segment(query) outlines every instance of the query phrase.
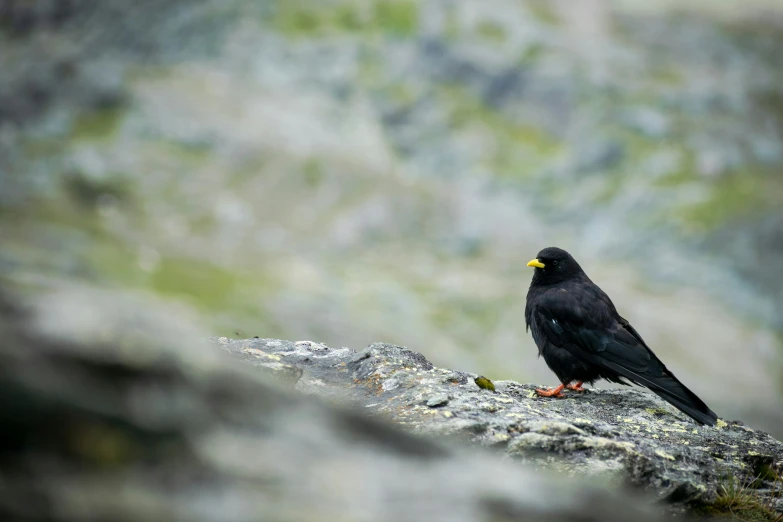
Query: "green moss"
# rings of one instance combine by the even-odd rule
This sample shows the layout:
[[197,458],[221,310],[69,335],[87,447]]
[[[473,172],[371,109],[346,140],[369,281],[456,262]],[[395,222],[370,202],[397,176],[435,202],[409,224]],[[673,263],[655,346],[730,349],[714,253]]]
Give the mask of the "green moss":
[[530,0],[527,4],[532,15],[539,21],[549,25],[556,25],[560,22],[560,18],[548,0]]
[[26,141],[22,146],[24,155],[32,160],[36,160],[53,156],[61,153],[67,142],[59,139],[39,139]]
[[660,85],[671,87],[680,86],[684,83],[682,72],[670,67],[661,66],[655,68],[650,71],[651,80],[653,80]]
[[71,132],[72,139],[106,139],[113,136],[126,112],[122,107],[111,107],[113,108],[100,109],[85,113],[79,116],[74,123]]
[[546,49],[544,45],[535,42],[526,48],[516,61],[518,66],[529,66],[538,62],[543,55]]
[[736,172],[724,176],[720,179],[713,182],[708,186],[709,195],[706,201],[685,207],[679,213],[680,217],[688,224],[695,226],[701,229],[712,230],[730,220],[734,220],[753,217],[759,213],[770,209],[780,201],[779,197],[783,192],[783,184],[777,179],[751,172]]
[[355,5],[349,3],[336,6],[334,13],[334,26],[341,31],[346,32],[353,33],[362,31],[365,27],[366,21],[365,21]]
[[419,4],[412,0],[375,0],[368,5],[360,2],[348,0],[340,2],[314,2],[303,0],[279,0],[276,4],[272,23],[279,30],[289,35],[298,36],[321,36],[331,34],[350,33],[367,35],[375,33],[400,36],[406,36],[412,34],[417,30],[419,22]]
[[109,280],[114,284],[126,285],[130,287],[143,287],[146,282],[146,275],[138,265],[138,252],[129,245],[109,240],[96,240],[92,246],[84,253],[85,261],[90,264],[96,272],[96,278]]
[[188,258],[164,258],[152,275],[150,280],[151,286],[154,290],[162,294],[188,297],[201,304],[208,303],[215,305],[229,305],[237,283],[237,277],[235,273],[204,261]]
[[[675,222],[679,224],[685,232],[701,232],[713,230],[731,221],[753,218],[774,208],[783,197],[783,181],[769,168],[752,165],[725,173],[715,179],[699,174],[694,151],[684,147],[675,141],[666,144],[681,152],[681,160],[678,168],[656,179],[651,185],[664,191],[664,197],[672,201],[674,205],[664,208],[667,223]],[[706,193],[702,201],[677,205],[677,194],[684,186],[694,186],[702,188]],[[628,140],[631,159],[635,163],[643,155],[652,153],[654,144],[643,143],[651,140],[637,138]]]
[[308,35],[316,34],[322,30],[326,24],[325,16],[317,9],[309,9],[307,6],[293,0],[277,3],[276,15],[274,19],[275,26],[280,30],[288,34],[295,35],[303,34]]
[[312,159],[307,160],[302,169],[302,173],[307,184],[309,186],[314,188],[320,185],[324,178],[323,166],[318,159],[310,158]]
[[656,180],[653,185],[655,187],[667,189],[668,188],[676,189],[680,187],[684,184],[690,183],[699,182],[700,180],[693,170],[693,161],[692,154],[682,162],[684,163],[681,167],[662,176]]
[[487,40],[493,42],[502,43],[507,40],[507,35],[505,29],[501,26],[495,23],[487,21],[483,21],[477,25],[477,34]]
[[385,1],[376,1],[374,5],[374,14],[376,24],[388,32],[398,35],[408,35],[413,33],[418,27],[418,19],[419,9],[417,3],[411,0],[398,0],[396,1],[389,0]]
[[388,97],[394,102],[401,105],[409,105],[415,101],[415,95],[409,87],[403,84],[398,83],[390,86],[388,89]]

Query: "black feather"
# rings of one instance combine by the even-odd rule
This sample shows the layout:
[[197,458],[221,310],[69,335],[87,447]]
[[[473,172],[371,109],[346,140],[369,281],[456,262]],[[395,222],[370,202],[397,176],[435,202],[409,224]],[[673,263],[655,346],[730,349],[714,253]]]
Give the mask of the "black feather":
[[544,268],[536,268],[527,297],[526,310],[526,324],[548,366],[565,385],[575,381],[593,382],[602,379],[624,384],[628,381],[646,387],[700,423],[714,425],[718,416],[697,396],[680,382],[656,356],[633,327],[619,315],[609,297],[589,279],[577,262],[564,250],[552,247],[542,250],[537,259],[544,264]]

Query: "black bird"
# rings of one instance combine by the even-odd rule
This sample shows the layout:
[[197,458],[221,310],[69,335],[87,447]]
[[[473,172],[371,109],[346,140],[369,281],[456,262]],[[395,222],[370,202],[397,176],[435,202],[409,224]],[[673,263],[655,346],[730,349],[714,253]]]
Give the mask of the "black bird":
[[543,249],[527,266],[536,267],[527,296],[525,313],[526,327],[530,330],[541,355],[562,384],[550,390],[536,390],[540,396],[561,397],[564,388],[581,391],[583,383],[602,379],[623,384],[629,384],[626,380],[648,388],[665,400],[700,423],[714,426],[718,416],[698,397],[681,383],[656,356],[629,322],[619,315],[609,297],[589,279],[580,266],[567,251],[554,247]]

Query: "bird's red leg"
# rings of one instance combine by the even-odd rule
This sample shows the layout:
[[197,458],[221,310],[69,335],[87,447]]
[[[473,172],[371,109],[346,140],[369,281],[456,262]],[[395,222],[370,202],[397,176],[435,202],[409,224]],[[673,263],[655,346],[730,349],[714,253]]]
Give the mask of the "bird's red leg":
[[538,395],[544,397],[550,397],[561,398],[565,397],[561,392],[566,386],[562,384],[555,388],[549,389],[537,389],[535,390]]
[[566,385],[567,389],[579,392],[582,392],[587,391],[581,386],[583,385],[583,381],[577,381],[576,384],[570,384]]

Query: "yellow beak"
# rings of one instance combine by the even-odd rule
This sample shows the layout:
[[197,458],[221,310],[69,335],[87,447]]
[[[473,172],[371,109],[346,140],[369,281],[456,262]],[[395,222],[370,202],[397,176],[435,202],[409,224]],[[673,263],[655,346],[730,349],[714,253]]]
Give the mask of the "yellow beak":
[[544,268],[546,264],[541,263],[538,259],[533,259],[527,263],[528,268],[529,267]]

